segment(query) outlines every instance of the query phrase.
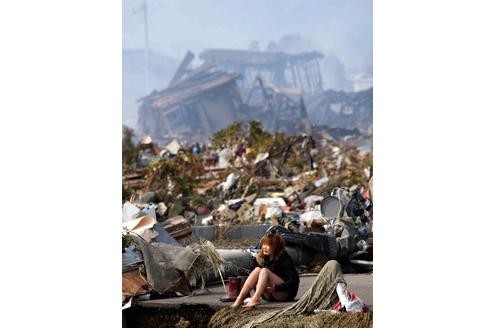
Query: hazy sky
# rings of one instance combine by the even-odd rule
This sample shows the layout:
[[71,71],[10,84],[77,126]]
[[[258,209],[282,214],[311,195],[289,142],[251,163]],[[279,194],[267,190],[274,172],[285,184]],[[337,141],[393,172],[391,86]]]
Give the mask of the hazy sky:
[[[372,0],[366,0],[195,0],[148,0],[149,16],[149,40],[151,49],[172,57],[181,59],[188,50],[192,50],[197,56],[204,48],[222,48],[247,49],[252,40],[257,40],[263,51],[270,40],[277,41],[286,34],[298,34],[310,40],[316,49],[325,53],[334,52],[349,70],[372,64]],[[144,23],[142,11],[135,12],[145,0],[123,0],[123,49],[144,48]]]

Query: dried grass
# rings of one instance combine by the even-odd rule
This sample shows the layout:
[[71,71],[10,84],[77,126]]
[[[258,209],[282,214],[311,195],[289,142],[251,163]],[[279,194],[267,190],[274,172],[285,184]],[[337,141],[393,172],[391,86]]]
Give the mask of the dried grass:
[[[369,328],[373,326],[373,312],[366,312],[364,313],[343,313],[339,314],[321,313],[310,315],[294,315],[282,316],[270,322],[263,324],[257,327],[276,328],[288,327],[301,328],[318,328],[322,327],[337,328],[351,327],[356,328]],[[239,309],[223,308],[215,313],[210,320],[207,328],[238,327],[240,323],[245,322],[250,318],[267,311],[263,311],[258,309]]]
[[[200,288],[203,289],[205,285],[206,281],[206,275],[209,269],[213,268],[215,272],[218,272],[223,282],[223,277],[221,272],[224,271],[224,261],[218,253],[215,248],[214,244],[207,240],[200,243],[195,243],[190,245],[193,251],[199,255],[191,267],[186,273],[186,278],[190,286],[196,285],[197,280],[200,280],[201,282]],[[224,289],[226,290],[225,284]]]
[[252,317],[258,315],[262,313],[267,312],[267,310],[263,311],[255,308],[253,309],[242,308],[234,309],[227,307],[216,312],[211,318],[208,324],[208,328],[213,328],[234,327],[237,323],[243,322]]
[[259,327],[274,328],[289,327],[312,328],[326,327],[333,328],[342,327],[365,328],[369,328],[373,326],[373,312],[367,312],[365,313],[344,313],[338,314],[320,313],[307,316],[303,315],[287,316],[282,316],[271,322],[262,325]]

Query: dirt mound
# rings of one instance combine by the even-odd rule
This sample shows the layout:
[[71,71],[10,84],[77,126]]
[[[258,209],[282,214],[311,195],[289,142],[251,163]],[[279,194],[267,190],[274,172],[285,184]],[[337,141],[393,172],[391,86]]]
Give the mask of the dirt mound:
[[[342,327],[368,328],[373,326],[373,312],[366,312],[364,313],[343,313],[339,314],[321,313],[309,315],[294,315],[282,316],[271,322],[260,325],[259,327],[275,328],[286,327],[298,327],[302,328],[309,327],[327,327],[331,328]],[[242,322],[249,318],[270,310],[246,309],[236,309],[224,308],[215,313],[209,321],[208,328],[234,327],[240,322]]]

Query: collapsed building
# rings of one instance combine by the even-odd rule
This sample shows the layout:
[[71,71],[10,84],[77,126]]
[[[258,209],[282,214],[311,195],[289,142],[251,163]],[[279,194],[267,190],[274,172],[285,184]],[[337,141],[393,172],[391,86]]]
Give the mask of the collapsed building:
[[302,90],[306,93],[311,94],[319,93],[323,91],[322,80],[319,63],[319,59],[323,58],[323,55],[315,51],[296,54],[290,54],[279,52],[267,52],[236,50],[217,49],[207,49],[200,54],[200,58],[206,61],[214,61],[219,69],[223,71],[241,73],[244,77],[241,86],[242,89],[249,90],[254,86],[257,77],[260,76],[268,83],[272,84],[280,88],[294,88]]
[[143,133],[152,136],[154,140],[163,141],[180,136],[186,139],[197,141],[197,136],[207,136],[213,132],[223,128],[232,122],[240,119],[240,109],[242,102],[235,80],[239,78],[239,74],[222,72],[210,72],[211,65],[205,64],[187,74],[183,62],[176,75],[167,89],[152,94],[141,99],[141,105],[139,109],[139,125]]
[[[140,99],[141,104],[139,110],[139,125],[143,134],[149,135],[158,142],[166,142],[174,138],[178,138],[192,142],[204,142],[210,134],[223,128],[235,121],[258,121],[269,122],[267,129],[274,131],[282,131],[292,134],[296,131],[307,131],[310,125],[301,95],[297,90],[287,93],[266,83],[260,75],[256,77],[248,93],[246,103],[242,98],[239,86],[236,81],[241,79],[242,75],[234,72],[227,72],[220,70],[215,66],[213,58],[208,57],[201,66],[193,70],[187,69],[195,56],[189,51],[181,63],[168,88]],[[300,123],[294,128],[296,122]]]
[[348,92],[331,90],[327,90],[319,95],[312,97],[307,100],[308,114],[311,121],[347,129],[358,129],[362,134],[372,135],[372,120],[373,114],[372,110],[373,104],[373,88],[358,92]]
[[233,122],[261,121],[270,132],[283,132],[289,135],[301,133],[310,134],[314,126],[328,125],[329,129],[341,129],[335,135],[343,136],[351,134],[355,136],[360,134],[371,135],[372,117],[372,89],[354,93],[330,90],[323,91],[319,60],[324,56],[316,51],[296,54],[220,49],[208,49],[199,54],[204,63],[195,69],[189,67],[195,56],[189,51],[183,59],[167,88],[158,92],[154,91],[149,95],[140,99],[139,116],[138,124],[142,134],[149,135],[158,143],[166,143],[175,138],[187,142],[205,142],[210,134],[224,128]]

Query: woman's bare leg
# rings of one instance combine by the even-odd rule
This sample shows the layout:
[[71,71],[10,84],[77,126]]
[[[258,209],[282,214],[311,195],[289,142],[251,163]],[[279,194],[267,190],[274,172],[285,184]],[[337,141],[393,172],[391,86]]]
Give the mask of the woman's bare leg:
[[274,288],[275,285],[284,282],[280,277],[273,273],[267,268],[264,268],[260,270],[257,284],[255,293],[249,302],[244,307],[253,307],[258,304],[259,304],[261,296],[264,293],[267,286],[270,286]]
[[262,269],[260,267],[256,267],[250,274],[246,280],[244,284],[242,289],[233,305],[230,306],[233,307],[239,307],[247,296],[248,296],[250,292],[256,285],[258,281],[259,275]]

